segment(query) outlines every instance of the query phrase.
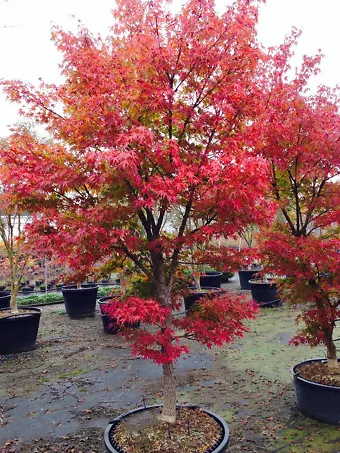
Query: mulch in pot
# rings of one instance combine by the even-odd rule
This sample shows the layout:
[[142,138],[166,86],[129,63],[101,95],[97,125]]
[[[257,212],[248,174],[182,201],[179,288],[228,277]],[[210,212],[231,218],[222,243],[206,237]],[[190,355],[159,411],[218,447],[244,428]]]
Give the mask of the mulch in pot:
[[298,369],[299,375],[306,380],[316,383],[332,386],[340,386],[340,363],[337,369],[329,368],[326,362],[313,362],[301,365]]
[[[9,310],[0,310],[0,319],[5,318],[12,316],[23,316],[27,315],[31,313],[36,314],[37,312],[33,310],[31,311],[28,309],[24,310],[19,308],[19,313],[14,314]],[[0,452],[1,453],[1,450]]]
[[177,410],[177,418],[175,424],[169,424],[159,419],[160,410],[157,408],[139,413],[122,420],[115,429],[114,438],[117,444],[121,448],[126,452],[141,453],[204,453],[212,447],[221,438],[221,427],[212,417],[199,409],[181,408]]

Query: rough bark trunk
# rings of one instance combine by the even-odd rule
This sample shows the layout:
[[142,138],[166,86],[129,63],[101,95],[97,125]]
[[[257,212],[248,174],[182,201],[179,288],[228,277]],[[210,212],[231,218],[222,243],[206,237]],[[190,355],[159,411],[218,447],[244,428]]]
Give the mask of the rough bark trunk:
[[[174,370],[174,364],[171,362],[162,365],[163,371],[163,389],[164,393],[163,398],[163,408],[161,416],[162,419],[169,423],[175,423],[176,419],[176,386]],[[165,277],[163,272],[160,276],[156,289],[156,296],[159,302],[165,307],[171,307],[171,289],[165,283]],[[171,327],[172,323],[172,315],[171,313],[165,323],[166,326]],[[165,355],[167,351],[162,349]]]
[[19,312],[17,305],[17,299],[18,289],[17,285],[11,285],[11,292],[10,305],[11,313],[14,314],[18,314]]
[[327,362],[329,367],[332,368],[336,368],[338,367],[337,354],[336,346],[333,340],[333,329],[327,329],[324,331],[325,343],[327,350]]
[[169,423],[175,423],[176,419],[176,384],[175,380],[174,367],[173,363],[167,363],[163,365],[163,377],[164,391],[163,402],[162,419]]
[[[163,407],[161,417],[163,420],[169,423],[175,423],[176,419],[176,386],[174,370],[174,364],[170,362],[162,365],[163,371]],[[167,280],[163,255],[159,252],[151,252],[153,266],[153,270],[156,282],[155,295],[157,300],[162,306],[171,308],[172,298],[172,283],[166,284]],[[170,313],[164,324],[162,330],[166,328],[172,328],[172,313]],[[166,346],[160,346],[161,350],[166,357]],[[170,274],[169,282],[173,280],[172,276]]]

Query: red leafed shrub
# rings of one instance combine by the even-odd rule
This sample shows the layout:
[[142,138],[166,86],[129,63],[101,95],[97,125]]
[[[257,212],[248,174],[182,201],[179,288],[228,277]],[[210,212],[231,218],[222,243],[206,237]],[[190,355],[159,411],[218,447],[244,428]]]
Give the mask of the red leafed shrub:
[[[255,318],[259,310],[258,305],[244,297],[237,297],[226,292],[209,294],[199,300],[189,316],[173,316],[170,307],[163,307],[156,299],[143,299],[134,297],[111,299],[109,303],[105,305],[105,312],[117,322],[122,328],[121,332],[131,343],[133,354],[138,354],[153,361],[158,364],[173,363],[184,353],[189,353],[188,346],[178,344],[181,338],[194,339],[210,348],[214,345],[221,346],[228,343],[241,336],[249,329],[244,325],[245,320]],[[123,328],[126,323],[134,324],[139,321],[143,323],[142,328],[134,330]],[[149,325],[157,329],[150,331],[145,328]]]

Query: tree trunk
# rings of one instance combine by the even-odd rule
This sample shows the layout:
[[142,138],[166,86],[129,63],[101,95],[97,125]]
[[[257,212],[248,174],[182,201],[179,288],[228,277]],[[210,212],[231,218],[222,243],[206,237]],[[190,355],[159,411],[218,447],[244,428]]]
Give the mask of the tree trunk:
[[338,367],[337,354],[336,346],[333,340],[333,329],[325,329],[324,332],[325,343],[327,350],[327,362],[329,367],[332,368],[336,368]]
[[174,423],[176,420],[176,384],[175,380],[174,367],[173,363],[167,363],[163,365],[163,377],[164,391],[163,402],[162,419],[169,423]]
[[[163,372],[163,408],[161,418],[168,423],[175,423],[176,419],[176,385],[174,371],[174,364],[171,362],[162,364]],[[164,261],[161,255],[153,256],[154,269],[158,270],[155,274],[157,282],[156,285],[156,298],[162,306],[171,308],[171,285],[167,286],[166,282],[164,266]],[[165,322],[165,326],[171,328],[172,324],[172,314],[170,314]],[[164,346],[161,346],[161,349],[166,357],[166,350]]]
[[18,286],[14,284],[11,284],[11,290],[10,305],[11,313],[13,314],[17,314],[19,313],[17,305],[17,298],[18,290]]

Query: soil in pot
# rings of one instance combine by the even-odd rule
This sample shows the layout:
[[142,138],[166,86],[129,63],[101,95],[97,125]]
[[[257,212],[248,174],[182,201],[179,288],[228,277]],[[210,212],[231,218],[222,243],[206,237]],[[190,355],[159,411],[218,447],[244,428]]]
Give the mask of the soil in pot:
[[40,319],[41,314],[41,310],[37,308],[19,308],[19,315],[12,315],[9,309],[0,310],[0,354],[10,354],[22,352],[30,350],[33,348],[36,342]]
[[321,361],[315,362],[305,363],[301,365],[298,369],[299,375],[303,378],[309,381],[325,385],[332,386],[336,386],[340,387],[340,363],[337,369],[328,367],[326,362]]
[[111,431],[110,436],[113,448],[107,450],[112,452],[155,453],[212,453],[217,452],[221,453],[226,451],[229,435],[228,429],[225,423],[221,423],[222,419],[213,414],[196,407],[183,407],[177,409],[177,419],[175,424],[170,425],[160,419],[160,409],[156,407],[145,410],[133,411],[126,417],[123,417]]
[[[110,296],[106,296],[98,300],[103,324],[104,332],[110,334],[116,334],[121,330],[121,326],[117,324],[117,319],[112,316],[108,314],[106,308],[109,304],[108,302],[113,298]],[[130,328],[134,329],[139,327],[141,322],[133,323],[133,324],[126,322],[123,327]]]

